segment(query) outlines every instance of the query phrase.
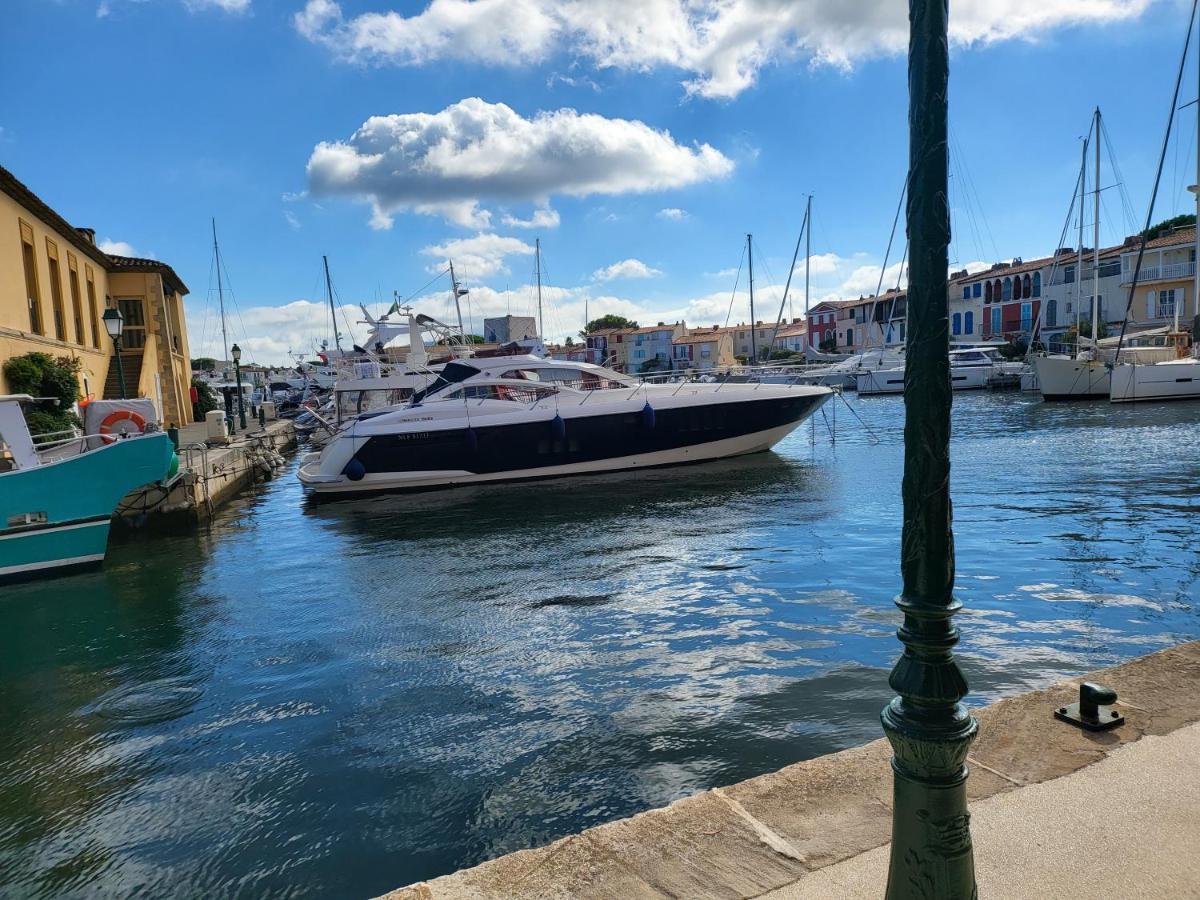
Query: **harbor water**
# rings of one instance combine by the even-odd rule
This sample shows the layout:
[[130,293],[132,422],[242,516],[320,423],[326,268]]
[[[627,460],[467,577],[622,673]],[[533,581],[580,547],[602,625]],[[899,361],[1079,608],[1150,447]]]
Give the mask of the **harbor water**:
[[[289,473],[220,513],[209,530],[188,536],[141,535],[113,546],[103,571],[0,589],[0,895],[22,897],[365,897],[882,735],[877,714],[890,696],[886,676],[896,654],[903,401],[849,396],[791,435],[774,453],[675,470],[487,487],[310,507]],[[953,453],[962,660],[976,705],[1200,635],[1200,405],[1044,404],[1024,395],[956,395]]]

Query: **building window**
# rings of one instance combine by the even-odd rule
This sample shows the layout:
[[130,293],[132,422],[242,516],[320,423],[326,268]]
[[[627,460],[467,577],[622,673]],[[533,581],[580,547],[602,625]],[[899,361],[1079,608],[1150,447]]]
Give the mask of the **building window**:
[[905,323],[900,321],[899,326],[899,339],[902,343],[905,336]]
[[846,332],[846,341],[847,345],[853,345],[853,328],[848,328]]
[[66,328],[61,276],[59,264],[57,246],[54,242],[46,238],[50,284],[50,289],[56,340],[66,342]]
[[1156,295],[1152,290],[1150,293],[1151,304],[1148,305],[1148,316],[1151,311],[1149,307],[1154,305],[1154,300],[1157,300],[1156,308],[1153,313],[1153,317],[1160,318],[1167,318],[1175,316],[1175,312],[1177,289],[1159,290]]
[[1032,280],[1032,292],[1031,296],[1038,299],[1041,295],[1041,279],[1040,272],[1034,272]]
[[1002,310],[998,307],[993,307],[991,311],[991,330],[993,335],[998,334],[1002,331]]
[[31,227],[20,221],[21,239],[28,313],[31,332],[39,335],[44,334],[44,329],[42,324],[36,266],[36,257],[33,242],[33,233]]
[[952,317],[952,335],[961,335],[961,313],[954,313]]
[[969,310],[965,312],[964,319],[965,334],[972,335],[974,331],[973,324],[973,311]]
[[701,347],[701,358],[709,358],[711,354],[710,351],[710,344],[703,344]]
[[1032,328],[1032,303],[1022,303],[1020,310],[1020,329],[1023,331],[1030,331]]
[[965,285],[963,288],[963,299],[970,299],[970,291],[971,289],[969,285]]
[[92,347],[100,349],[100,326],[94,275],[92,268],[85,265],[85,276],[92,341]]
[[1121,265],[1119,260],[1113,260],[1108,262],[1102,262],[1099,268],[1099,277],[1104,278],[1119,275],[1121,271]]
[[1022,286],[1022,298],[1030,298],[1032,295],[1032,282],[1029,274],[1027,274],[1023,277]]
[[83,309],[77,261],[73,254],[68,253],[68,277],[72,308],[72,313],[74,328],[75,342],[81,346],[85,344],[85,334],[83,320]]
[[990,281],[986,283],[985,290],[985,303],[991,303],[993,299],[992,283]]
[[1006,277],[1003,282],[1002,291],[1002,299],[1006,301],[1013,299],[1013,291],[1012,280],[1010,277]]
[[1046,322],[1047,326],[1053,327],[1057,325],[1057,302],[1054,298],[1047,301],[1046,308]]
[[972,286],[972,295],[974,298],[978,298],[981,296],[981,292],[982,288],[981,283],[977,282]]
[[1064,268],[1063,284],[1075,283],[1075,265],[1069,265]]

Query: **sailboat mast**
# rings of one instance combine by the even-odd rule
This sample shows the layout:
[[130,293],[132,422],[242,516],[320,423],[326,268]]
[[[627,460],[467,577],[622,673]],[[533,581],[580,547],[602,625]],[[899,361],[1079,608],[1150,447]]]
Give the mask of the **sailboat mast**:
[[214,251],[214,257],[217,274],[218,287],[223,345],[223,363],[229,360],[229,353],[223,295],[223,287],[220,256],[215,223],[215,216],[212,220],[212,227]]
[[1095,111],[1095,154],[1094,191],[1094,207],[1093,211],[1094,225],[1093,278],[1091,313],[1093,351],[1096,351],[1099,332],[1099,325],[1098,321],[1100,310],[1099,300],[1100,228],[1100,141],[1101,114],[1098,105]]
[[542,289],[540,259],[540,238],[535,239],[535,258],[537,293],[538,327],[539,335],[539,339],[544,342],[545,338],[544,333],[542,303]]
[[[1196,96],[1196,182],[1188,189],[1196,195],[1196,236],[1195,259],[1192,267],[1194,271],[1192,283],[1193,309],[1196,318],[1200,319],[1200,91]],[[1196,22],[1196,73],[1200,74],[1200,22]]]
[[336,314],[333,297],[330,273],[327,256],[323,255],[323,259],[325,278],[327,289],[327,294],[331,315],[331,320],[335,342],[335,346],[339,354],[341,353],[340,340],[336,319]]
[[1080,174],[1078,238],[1077,247],[1077,263],[1075,276],[1076,296],[1075,310],[1076,328],[1076,356],[1078,356],[1079,346],[1078,326],[1082,295],[1083,242],[1086,186],[1087,142],[1085,139],[1081,149],[1081,170]]
[[755,329],[754,288],[753,260],[752,245],[752,235],[747,233],[747,246],[749,266],[749,291],[750,313],[751,357],[751,364],[756,363],[758,358],[757,353]]
[[464,343],[466,342],[466,334],[464,328],[460,302],[459,285],[456,279],[452,261],[448,261],[451,280],[452,293],[455,305],[460,335]]
[[[1196,170],[1196,183],[1190,188],[1196,196],[1196,238],[1193,267],[1194,271],[1193,293],[1194,299],[1194,316],[1200,320],[1200,94],[1198,94],[1197,106],[1197,147]],[[1197,23],[1197,42],[1200,47],[1200,23]],[[1198,74],[1200,74],[1200,50],[1197,54],[1198,68]]]
[[809,194],[809,206],[804,212],[804,218],[809,224],[804,233],[804,318],[805,326],[808,325],[809,315],[809,267],[812,263],[812,194]]

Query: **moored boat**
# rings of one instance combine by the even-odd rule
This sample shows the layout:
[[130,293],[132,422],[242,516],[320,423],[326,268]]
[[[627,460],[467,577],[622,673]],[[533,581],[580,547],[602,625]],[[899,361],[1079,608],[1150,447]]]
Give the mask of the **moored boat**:
[[19,404],[34,399],[26,395],[0,395],[0,579],[23,578],[61,572],[69,568],[99,565],[104,559],[112,514],[123,496],[139,486],[165,479],[177,463],[172,443],[165,433],[127,434],[88,434],[41,446],[34,444]]
[[450,361],[430,387],[415,394],[410,404],[360,416],[342,427],[322,452],[305,456],[297,477],[317,496],[420,489],[505,480],[530,479],[681,464],[758,452],[774,446],[833,395],[829,388],[805,385],[704,383],[644,384],[595,365],[525,356]]

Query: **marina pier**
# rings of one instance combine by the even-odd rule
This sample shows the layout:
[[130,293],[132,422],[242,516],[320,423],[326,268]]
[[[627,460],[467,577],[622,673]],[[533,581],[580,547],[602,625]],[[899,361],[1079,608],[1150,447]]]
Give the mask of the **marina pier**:
[[[1200,744],[1200,642],[1192,642],[973,710],[981,731],[968,759],[971,809],[975,823],[980,896],[1014,898],[1132,896],[1186,897],[1200,884],[1200,775],[1191,763]],[[479,898],[540,898],[684,897],[701,900],[732,897],[807,900],[881,897],[887,875],[887,844],[892,818],[888,742],[881,738],[863,746],[791,765],[775,772],[678,800],[669,806],[568,836],[544,847],[515,853],[470,869],[386,893],[386,900],[475,900]],[[1051,712],[1077,700],[1082,682],[1098,683],[1116,689],[1125,723],[1112,731],[1093,733],[1055,721]]]

